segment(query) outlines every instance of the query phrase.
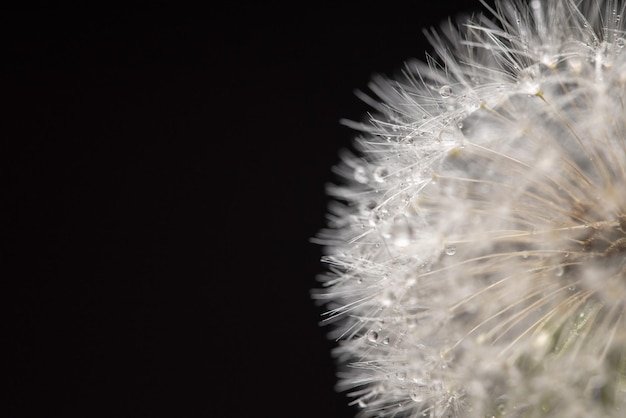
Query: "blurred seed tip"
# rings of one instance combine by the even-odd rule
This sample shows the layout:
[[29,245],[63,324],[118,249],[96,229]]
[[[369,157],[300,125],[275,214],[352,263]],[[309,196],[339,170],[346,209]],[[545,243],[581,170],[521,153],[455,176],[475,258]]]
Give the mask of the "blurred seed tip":
[[341,180],[327,190],[334,200],[328,211],[328,225],[314,240],[324,247],[326,270],[313,297],[328,308],[323,322],[337,342],[334,353],[339,368],[337,389],[346,392],[363,417],[610,417],[622,417],[626,408],[626,73],[624,2],[611,0],[499,0],[493,8],[483,2],[485,13],[427,34],[437,55],[426,62],[408,61],[400,78],[375,77],[369,85],[370,95],[358,94],[374,108],[369,123],[341,121],[360,132],[353,152],[344,152],[336,171]]

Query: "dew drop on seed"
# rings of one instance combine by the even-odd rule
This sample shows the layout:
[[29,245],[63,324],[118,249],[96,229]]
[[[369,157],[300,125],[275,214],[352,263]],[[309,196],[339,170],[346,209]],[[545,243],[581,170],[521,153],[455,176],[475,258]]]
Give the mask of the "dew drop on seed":
[[385,167],[380,166],[375,169],[375,170],[373,174],[373,177],[375,181],[379,183],[384,183],[386,180],[387,175],[388,177],[388,169]]
[[418,388],[415,388],[411,390],[410,395],[411,399],[416,402],[422,402],[423,400],[423,395],[422,391]]
[[520,71],[518,77],[518,81],[522,87],[525,92],[529,94],[537,94],[540,90],[540,71],[537,65],[535,64]]
[[437,141],[442,143],[446,145],[463,145],[464,139],[462,132],[454,125],[449,125],[444,128],[439,132],[437,137]]
[[446,245],[445,251],[446,255],[452,256],[456,254],[456,246],[452,245],[448,245],[447,247]]
[[409,246],[411,242],[411,228],[406,217],[407,216],[402,215],[395,218],[393,227],[391,232],[395,246],[403,248]]
[[452,92],[452,88],[448,85],[443,85],[439,90],[439,94],[440,94],[442,98],[448,98],[451,96]]
[[571,285],[573,286],[569,286],[568,289],[568,290],[573,292],[574,291],[576,290],[576,285]]
[[564,273],[564,269],[562,265],[558,265],[555,271],[555,275],[558,277],[561,277]]
[[355,181],[356,181],[363,184],[367,183],[368,178],[367,177],[366,169],[362,166],[358,165],[360,166],[355,167],[354,173],[354,177]]
[[470,92],[463,95],[460,100],[460,103],[464,109],[468,113],[472,113],[477,110],[481,107],[481,99],[474,92]]
[[[387,291],[383,296],[381,302],[382,306],[388,307],[392,305],[396,299],[396,298],[395,294],[391,291]],[[382,281],[386,280],[387,276],[382,277]]]
[[377,332],[372,330],[371,329],[368,333],[367,337],[368,341],[372,342],[376,342],[377,341],[379,336]]

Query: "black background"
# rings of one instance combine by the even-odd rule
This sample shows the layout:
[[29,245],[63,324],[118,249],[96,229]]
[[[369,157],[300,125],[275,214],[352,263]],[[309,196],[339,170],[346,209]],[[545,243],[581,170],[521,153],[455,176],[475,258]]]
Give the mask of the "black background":
[[10,417],[253,417],[351,417],[355,412],[344,395],[334,393],[334,371],[325,329],[318,326],[322,310],[310,301],[309,293],[322,269],[320,249],[308,241],[324,225],[327,200],[323,192],[340,149],[349,146],[355,133],[338,123],[340,118],[359,120],[368,109],[352,92],[365,87],[372,74],[393,72],[409,57],[423,58],[428,47],[421,31],[460,11],[480,10],[479,1],[469,0],[408,9],[381,3],[374,6],[292,6],[293,10],[239,5],[176,14],[167,8],[106,14],[96,12],[4,11],[2,17],[1,111],[4,187],[2,309],[2,379],[7,388],[0,415]]

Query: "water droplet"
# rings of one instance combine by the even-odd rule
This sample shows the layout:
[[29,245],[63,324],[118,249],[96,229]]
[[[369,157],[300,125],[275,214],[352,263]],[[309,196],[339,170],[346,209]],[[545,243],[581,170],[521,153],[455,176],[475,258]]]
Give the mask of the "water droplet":
[[357,403],[360,408],[365,408],[367,407],[367,403],[362,399],[360,399],[359,398],[358,403]]
[[382,342],[384,345],[388,345],[390,341],[389,337],[385,337],[387,338],[384,338]]
[[571,285],[573,286],[569,286],[568,289],[570,291],[575,291],[576,289],[576,285]]
[[621,49],[626,45],[626,41],[625,39],[621,37],[616,39],[615,44],[617,48]]
[[459,103],[467,113],[472,113],[480,108],[482,102],[475,92],[471,91],[467,93],[462,95],[460,99],[459,98]]
[[453,145],[460,146],[464,146],[465,138],[463,132],[458,128],[456,124],[452,124],[442,128],[437,137],[437,141],[442,143],[447,146]]
[[557,267],[555,271],[555,275],[558,277],[561,277],[564,273],[564,267],[561,265],[557,266]]
[[398,247],[403,248],[409,246],[411,242],[411,228],[408,221],[407,216],[401,215],[394,219],[394,224],[391,231],[391,235],[393,239],[393,243]]
[[442,98],[449,98],[452,94],[452,88],[448,85],[443,85],[439,90],[439,94],[440,94]]
[[370,330],[368,333],[367,337],[368,341],[372,342],[376,342],[378,340],[379,336],[377,332],[373,330]]
[[[387,307],[391,306],[394,302],[396,298],[395,294],[392,291],[388,290],[390,291],[386,291],[381,300],[381,302],[382,306]],[[382,280],[383,281],[387,279],[385,275]]]
[[364,184],[368,181],[366,169],[363,166],[359,165],[355,167],[354,172],[354,180],[358,182]]
[[540,70],[537,64],[528,67],[523,69],[519,72],[518,77],[518,81],[524,92],[534,95],[540,92]]
[[445,251],[446,255],[452,256],[456,254],[456,246],[454,245],[448,245],[445,247]]
[[386,167],[380,166],[374,170],[373,177],[376,182],[380,183],[384,183],[386,180],[386,178],[389,174],[388,170]]
[[401,381],[404,381],[406,379],[407,373],[404,371],[398,371],[396,374],[396,378]]
[[411,389],[410,393],[410,397],[413,401],[418,402],[422,402],[424,399],[423,387],[416,386]]

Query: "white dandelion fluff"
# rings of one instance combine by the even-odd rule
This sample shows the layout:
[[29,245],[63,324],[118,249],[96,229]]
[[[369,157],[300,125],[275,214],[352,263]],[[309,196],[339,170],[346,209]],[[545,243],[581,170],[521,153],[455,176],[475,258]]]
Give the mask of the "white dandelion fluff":
[[328,307],[325,321],[333,324],[337,360],[342,367],[337,388],[348,393],[365,417],[621,417],[626,413],[626,61],[622,1],[536,0],[528,2],[501,0],[488,15],[429,34],[438,57],[427,62],[407,62],[401,80],[377,78],[369,86],[375,98],[364,98],[376,108],[369,124],[346,122],[360,131],[355,155],[346,153],[337,171],[345,180],[329,189],[335,203],[330,208],[328,228],[316,239],[325,247],[328,270],[317,298]]

